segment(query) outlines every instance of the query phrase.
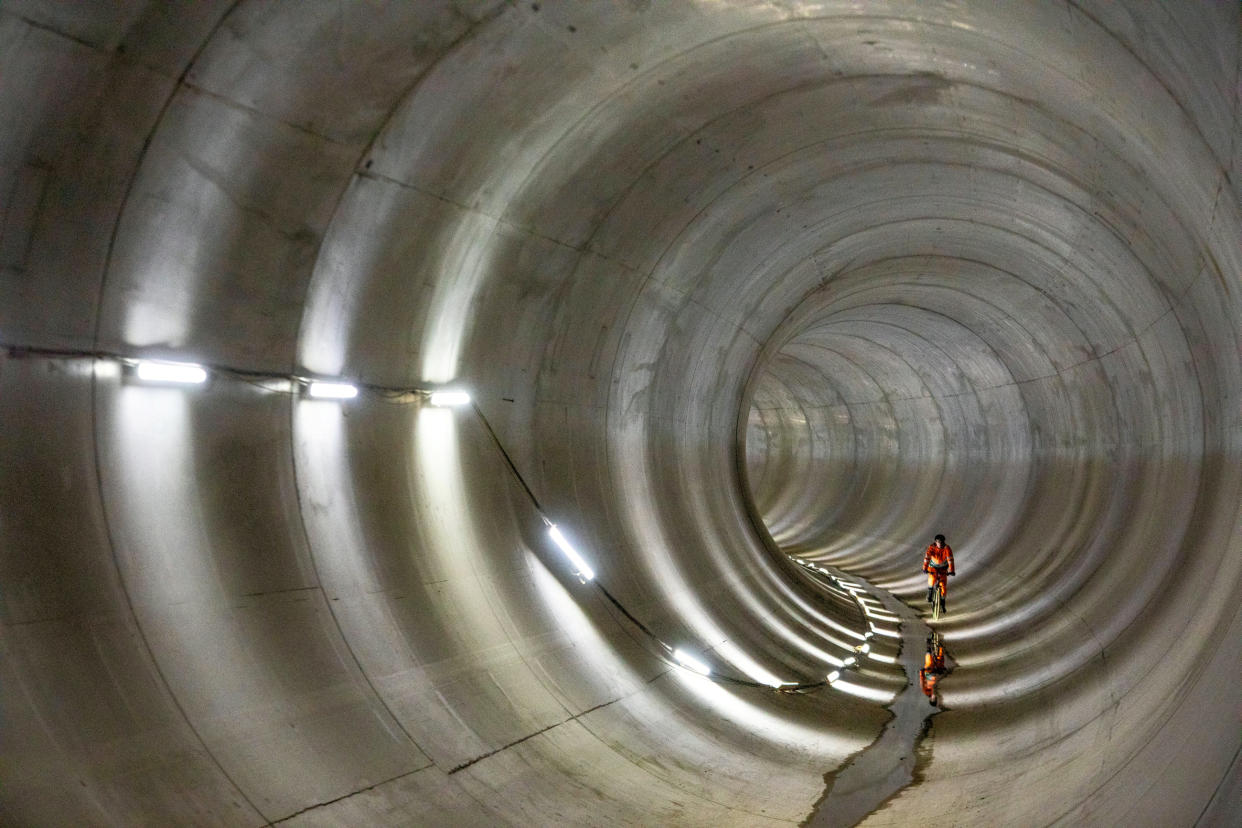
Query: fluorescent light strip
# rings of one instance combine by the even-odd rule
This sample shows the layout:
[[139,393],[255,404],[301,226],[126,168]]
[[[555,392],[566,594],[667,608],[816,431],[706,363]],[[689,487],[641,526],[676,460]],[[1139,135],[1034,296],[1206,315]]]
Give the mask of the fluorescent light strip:
[[586,580],[593,580],[596,574],[580,555],[567,540],[556,526],[552,524],[549,528],[549,534],[557,545],[576,568],[576,572]]
[[146,382],[184,384],[203,384],[207,378],[207,372],[201,365],[190,363],[182,363],[151,361],[138,361],[136,372],[138,379]]
[[706,676],[711,674],[710,668],[702,662],[679,649],[674,649],[672,654],[674,659],[680,664],[693,672]]
[[358,395],[358,387],[349,384],[333,382],[313,381],[309,384],[308,391],[310,397],[322,399],[352,399]]
[[430,405],[440,407],[450,407],[461,406],[469,404],[471,400],[470,396],[467,392],[452,390],[434,391],[430,396]]

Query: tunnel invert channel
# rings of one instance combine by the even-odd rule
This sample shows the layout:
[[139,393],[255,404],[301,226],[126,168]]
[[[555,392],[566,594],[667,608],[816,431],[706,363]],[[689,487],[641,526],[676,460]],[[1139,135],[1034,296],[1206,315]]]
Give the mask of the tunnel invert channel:
[[[0,18],[0,556],[0,820],[7,824],[790,824],[808,818],[830,774],[877,739],[906,680],[890,639],[838,685],[801,694],[711,681],[688,672],[563,562],[477,415],[428,407],[408,389],[464,383],[523,478],[633,620],[726,675],[761,685],[822,682],[861,642],[869,624],[857,601],[789,560],[834,566],[917,606],[921,547],[942,530],[959,556],[944,633],[955,659],[926,767],[863,824],[899,825],[944,812],[961,824],[1230,824],[1239,818],[1242,668],[1242,312],[1242,167],[1239,5],[1231,2],[500,2],[9,2]],[[204,363],[212,379],[196,389],[139,384],[123,363],[141,357]],[[307,400],[294,376],[361,383],[354,401]]]

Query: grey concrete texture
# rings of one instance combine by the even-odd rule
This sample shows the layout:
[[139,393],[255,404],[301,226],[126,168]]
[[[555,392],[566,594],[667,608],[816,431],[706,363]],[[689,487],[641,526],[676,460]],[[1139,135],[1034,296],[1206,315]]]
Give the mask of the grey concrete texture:
[[[920,609],[922,548],[941,530],[958,555],[942,632],[955,660],[926,755],[909,786],[878,798],[864,825],[910,825],[938,813],[956,825],[1233,825],[1242,818],[1242,26],[1237,2],[776,1],[58,2],[0,2],[0,381],[0,823],[16,825],[789,824],[809,819],[830,775],[878,740],[907,681],[892,637],[836,685],[802,693],[751,685],[823,682],[875,622],[848,593],[812,579],[786,556],[839,567]],[[467,387],[544,511],[584,553],[609,593],[656,638],[708,660],[718,681],[691,674],[564,561],[478,415],[433,407],[401,390],[456,381]],[[137,384],[116,357],[188,360],[215,366],[204,387]],[[312,401],[281,380],[296,374],[370,384],[354,401]]]

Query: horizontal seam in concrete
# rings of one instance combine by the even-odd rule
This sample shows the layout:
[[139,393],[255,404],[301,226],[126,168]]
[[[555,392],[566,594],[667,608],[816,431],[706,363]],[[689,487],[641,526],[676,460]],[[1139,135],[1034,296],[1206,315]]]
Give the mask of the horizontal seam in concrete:
[[9,15],[34,29],[55,35],[95,51],[110,52],[105,47],[60,30],[49,24],[34,20],[18,13],[6,10],[0,10],[0,14]]
[[477,763],[542,734],[568,723],[573,722],[591,713],[628,699],[644,691],[649,686],[670,671],[665,670],[646,681],[644,687],[631,693],[607,701],[573,715],[568,718],[544,727],[487,753],[480,755],[458,765],[447,771],[447,775],[452,775]]
[[366,169],[355,172],[357,177],[395,186],[441,202],[454,207],[462,211],[488,219],[505,228],[511,230],[529,238],[541,240],[583,255],[593,256],[603,261],[616,264],[633,273],[642,273],[638,269],[622,260],[603,253],[586,245],[575,245],[552,236],[541,233],[503,217],[498,217],[475,206],[468,205],[442,194],[433,192],[415,184]]
[[328,806],[365,792],[373,790],[381,786],[397,781],[433,767],[434,763],[429,763],[420,767],[348,793],[333,799],[311,805],[280,818],[272,820],[267,824],[272,825],[281,823],[313,810]]
[[305,126],[276,117],[235,99],[209,89],[191,81],[187,78],[180,83],[181,87],[187,90],[215,100],[231,108],[248,114],[262,121],[273,123],[310,137],[344,148],[352,148],[365,143],[360,141],[345,141],[313,130]]
[[322,587],[317,585],[312,586],[296,587],[259,591],[239,594],[238,597],[248,598],[249,597],[262,597],[272,595],[288,594],[292,593],[322,591]]
[[[137,67],[172,81],[177,81],[181,74],[160,65],[130,56],[124,50],[124,43],[119,43],[118,47],[110,49],[104,44],[92,42],[59,29],[49,24],[32,19],[19,13],[0,8],[0,16],[8,16],[20,21],[33,29],[53,35],[109,57],[113,62],[132,67]],[[220,15],[220,21],[231,12],[231,8]]]

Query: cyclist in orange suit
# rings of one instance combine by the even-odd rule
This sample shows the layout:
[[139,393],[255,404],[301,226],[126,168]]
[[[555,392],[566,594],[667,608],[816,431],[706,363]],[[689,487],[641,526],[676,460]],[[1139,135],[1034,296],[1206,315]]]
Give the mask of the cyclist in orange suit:
[[933,598],[933,590],[938,582],[941,590],[940,612],[946,612],[945,599],[947,595],[947,576],[955,575],[952,551],[947,544],[944,534],[938,534],[931,545],[926,550],[923,561],[923,571],[929,574],[927,599],[930,603]]

